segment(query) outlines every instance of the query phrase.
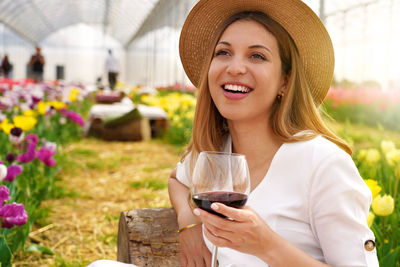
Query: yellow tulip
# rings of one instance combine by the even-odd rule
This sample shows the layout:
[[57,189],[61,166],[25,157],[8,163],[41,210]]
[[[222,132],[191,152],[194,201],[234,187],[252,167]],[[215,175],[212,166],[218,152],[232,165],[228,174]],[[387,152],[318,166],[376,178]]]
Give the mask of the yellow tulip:
[[60,101],[50,101],[49,100],[48,105],[53,107],[54,109],[59,110],[66,107],[66,104]]
[[395,144],[391,141],[382,140],[381,143],[381,148],[384,154],[388,154],[387,153],[396,149]]
[[40,101],[39,103],[38,101],[37,109],[40,115],[41,114],[43,115],[46,114],[48,105],[47,104],[46,102]]
[[393,150],[386,153],[386,159],[389,165],[394,166],[398,165],[400,162],[400,150]]
[[36,112],[34,110],[28,109],[29,110],[25,110],[23,113],[24,117],[25,116],[35,117],[36,116]]
[[7,118],[3,120],[0,124],[0,129],[3,130],[8,136],[10,133],[11,129],[15,127],[14,124],[9,123],[8,119]]
[[368,165],[372,166],[380,160],[380,154],[378,150],[376,149],[368,149],[366,154],[366,158],[365,159]]
[[374,213],[373,213],[370,211],[368,215],[367,220],[368,227],[372,227],[371,226],[373,222],[375,217]]
[[372,195],[372,198],[374,198],[379,194],[382,189],[378,184],[379,183],[375,180],[371,179],[368,179],[364,180],[365,182],[368,186],[371,191]]
[[367,150],[363,149],[360,149],[360,150],[357,157],[358,157],[359,162],[360,161],[364,160],[367,154]]
[[394,207],[394,202],[393,198],[389,195],[384,195],[383,197],[379,195],[377,197],[373,199],[372,204],[372,208],[375,214],[379,216],[387,216],[393,213]]
[[80,94],[80,90],[76,88],[71,88],[70,90],[70,94],[80,95],[78,94]]
[[30,130],[36,125],[37,121],[34,117],[28,116],[16,115],[13,119],[15,126],[20,128],[24,131],[26,132]]

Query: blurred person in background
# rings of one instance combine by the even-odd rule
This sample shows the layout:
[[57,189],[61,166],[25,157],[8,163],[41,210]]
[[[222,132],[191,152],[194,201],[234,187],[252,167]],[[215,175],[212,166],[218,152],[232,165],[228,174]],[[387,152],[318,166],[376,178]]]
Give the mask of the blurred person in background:
[[113,56],[112,51],[110,48],[108,51],[108,55],[106,61],[105,67],[108,75],[109,86],[111,90],[114,90],[117,79],[119,72],[119,63],[117,59]]
[[12,70],[12,64],[9,62],[8,55],[6,54],[3,59],[1,65],[1,71],[3,74],[5,78],[10,78],[10,74]]
[[44,68],[45,60],[42,54],[41,53],[41,49],[40,47],[36,47],[36,53],[33,55],[32,56],[30,60],[29,65],[31,68],[32,73],[32,77],[35,81],[36,82],[42,82],[43,80],[43,72]]

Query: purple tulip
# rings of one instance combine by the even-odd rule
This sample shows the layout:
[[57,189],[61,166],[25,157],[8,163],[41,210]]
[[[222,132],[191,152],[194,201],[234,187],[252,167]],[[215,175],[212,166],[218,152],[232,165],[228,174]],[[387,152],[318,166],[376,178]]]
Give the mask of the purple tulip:
[[28,215],[25,209],[23,204],[18,204],[14,202],[14,203],[10,204],[6,204],[2,207],[0,209],[0,217],[4,217],[2,219],[2,227],[9,228],[9,229],[16,225],[20,226],[26,223],[28,218]]
[[9,194],[10,194],[9,190],[6,186],[2,185],[1,187],[0,185],[0,209],[3,205],[4,201],[9,200]]
[[33,95],[32,96],[32,100],[33,104],[37,104],[38,102],[42,100],[40,97]]
[[51,157],[55,154],[55,150],[50,149],[45,147],[41,147],[36,153],[37,158],[38,158],[46,165],[50,167],[56,164],[55,160]]
[[8,167],[7,171],[7,175],[4,179],[4,181],[13,182],[16,177],[17,176],[22,173],[23,169],[21,165],[12,165]]
[[9,154],[6,154],[5,158],[7,161],[7,162],[11,164],[16,158],[16,155],[12,153],[7,153]]
[[31,141],[35,143],[36,145],[39,141],[39,139],[37,135],[33,134],[28,134],[25,139],[25,141]]
[[10,132],[9,139],[13,144],[17,145],[21,143],[24,137],[24,134],[22,129],[18,127],[13,127]]
[[62,109],[60,111],[63,116],[68,118],[73,122],[81,126],[82,128],[85,124],[85,123],[81,115],[80,114],[70,110]]
[[33,142],[30,142],[28,146],[28,151],[25,153],[21,154],[17,156],[18,161],[22,163],[27,163],[33,161],[35,158],[35,150],[37,143]]

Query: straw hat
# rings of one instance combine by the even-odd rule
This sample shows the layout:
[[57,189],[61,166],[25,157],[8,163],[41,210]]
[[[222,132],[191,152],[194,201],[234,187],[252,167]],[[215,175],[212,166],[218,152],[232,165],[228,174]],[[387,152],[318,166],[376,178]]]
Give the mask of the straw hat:
[[332,43],[329,35],[323,24],[315,13],[305,4],[299,0],[200,0],[190,12],[185,22],[181,33],[179,46],[181,59],[185,72],[193,84],[198,88],[201,77],[200,73],[205,62],[210,53],[210,49],[215,49],[212,46],[214,32],[220,24],[233,15],[245,11],[259,11],[264,13],[277,22],[290,34],[296,45],[303,62],[305,70],[311,89],[314,100],[317,106],[323,101],[329,89],[332,80],[334,68],[334,53]]

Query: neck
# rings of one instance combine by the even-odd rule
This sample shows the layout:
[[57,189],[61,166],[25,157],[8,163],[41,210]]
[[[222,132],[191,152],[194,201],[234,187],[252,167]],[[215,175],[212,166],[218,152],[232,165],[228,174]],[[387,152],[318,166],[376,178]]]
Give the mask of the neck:
[[274,135],[268,121],[263,121],[258,123],[250,122],[233,122],[229,121],[228,124],[230,132],[232,138],[233,148],[234,152],[247,155],[245,156],[251,157],[255,154],[267,154],[265,153],[272,150],[275,151],[280,147],[281,143],[278,137]]
[[261,182],[269,168],[271,162],[275,154],[281,145],[282,143],[273,133],[271,128],[268,122],[263,121],[259,123],[245,122],[228,122],[229,127],[232,140],[232,148],[233,152],[245,155],[248,163],[251,179],[251,191]]

